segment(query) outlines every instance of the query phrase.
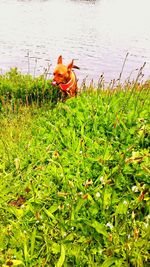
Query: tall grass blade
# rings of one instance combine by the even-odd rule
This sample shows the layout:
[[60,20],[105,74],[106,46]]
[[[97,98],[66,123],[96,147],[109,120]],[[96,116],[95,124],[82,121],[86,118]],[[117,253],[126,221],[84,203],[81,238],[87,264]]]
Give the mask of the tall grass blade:
[[65,259],[65,247],[62,243],[61,248],[61,254],[59,259],[57,263],[56,262],[56,267],[62,267],[64,263]]

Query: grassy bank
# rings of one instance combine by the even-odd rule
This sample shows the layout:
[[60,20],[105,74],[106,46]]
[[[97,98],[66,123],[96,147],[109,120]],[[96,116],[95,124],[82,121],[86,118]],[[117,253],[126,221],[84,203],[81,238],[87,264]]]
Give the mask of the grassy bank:
[[[0,152],[0,261],[0,266],[40,266],[54,266],[58,267],[65,266],[100,266],[104,267],[115,266],[127,266],[148,267],[150,259],[149,253],[150,245],[150,201],[149,194],[150,176],[149,145],[150,141],[149,108],[150,104],[149,85],[128,84],[126,88],[118,88],[114,90],[90,90],[73,99],[69,99],[64,103],[58,102],[54,96],[53,90],[47,81],[40,87],[38,81],[33,80],[23,87],[28,97],[32,95],[32,101],[25,96],[22,101],[22,93],[18,96],[20,85],[17,79],[13,82],[11,77],[5,77],[6,89],[4,90],[4,79],[1,75]],[[22,75],[18,78],[24,80],[30,78]],[[12,91],[8,94],[8,81],[10,82],[9,87]],[[16,85],[16,95],[14,95],[14,82]],[[44,88],[42,92],[37,90],[38,88]],[[36,89],[33,95],[33,85]],[[29,95],[29,88],[32,88]]]
[[4,74],[0,75],[0,109],[2,109],[5,105],[5,109],[11,107],[12,110],[17,109],[22,105],[31,106],[32,104],[38,106],[40,106],[44,104],[49,103],[49,106],[52,107],[56,104],[58,99],[59,99],[60,95],[57,88],[52,87],[51,82],[51,81],[47,79],[47,72],[46,72],[40,76],[36,77],[30,76],[32,75],[23,74],[16,68],[11,68],[10,71]]

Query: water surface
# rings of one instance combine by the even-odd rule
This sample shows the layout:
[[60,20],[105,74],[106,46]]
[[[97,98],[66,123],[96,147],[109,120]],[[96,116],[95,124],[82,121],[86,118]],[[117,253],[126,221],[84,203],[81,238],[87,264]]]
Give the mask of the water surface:
[[[66,64],[74,57],[76,63],[81,69],[77,72],[80,82],[84,77],[88,76],[88,80],[92,79],[96,82],[101,74],[104,73],[107,82],[119,76],[126,53],[130,52],[124,70],[124,74],[121,78],[125,79],[133,71],[132,78],[137,74],[136,69],[141,67],[146,60],[146,65],[144,69],[144,80],[150,76],[150,17],[149,13],[150,7],[150,0],[99,0],[95,1],[77,0],[0,0],[0,69],[4,72],[10,68],[16,66],[23,72],[29,72],[35,75],[41,74],[50,61],[51,67],[51,74],[56,62],[58,55],[62,54]],[[27,54],[31,59],[28,60]]]

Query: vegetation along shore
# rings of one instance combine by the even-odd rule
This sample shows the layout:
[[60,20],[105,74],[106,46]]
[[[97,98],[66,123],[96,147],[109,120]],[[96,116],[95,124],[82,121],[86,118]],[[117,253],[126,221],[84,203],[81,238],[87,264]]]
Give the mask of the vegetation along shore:
[[51,86],[50,81],[43,76],[35,78],[29,75],[23,75],[16,69],[12,69],[7,73],[0,76],[0,266],[39,267],[50,266],[63,267],[76,266],[104,267],[115,266],[148,267],[150,260],[150,161],[150,153],[149,149],[150,141],[150,82],[139,83],[138,80],[115,86],[103,89],[101,82],[95,90],[91,84],[88,89],[84,83],[82,93],[75,98],[71,98],[64,102],[60,101],[60,96],[57,89]]

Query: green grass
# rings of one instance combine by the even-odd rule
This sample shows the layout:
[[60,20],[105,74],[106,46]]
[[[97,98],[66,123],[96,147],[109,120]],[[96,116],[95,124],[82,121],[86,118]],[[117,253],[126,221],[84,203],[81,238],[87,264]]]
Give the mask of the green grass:
[[11,103],[11,108],[14,109],[14,107],[19,108],[20,105],[29,105],[36,104],[36,106],[40,106],[47,103],[51,104],[51,108],[52,107],[57,103],[57,101],[60,97],[60,95],[57,88],[52,87],[51,82],[51,81],[47,79],[47,72],[42,75],[37,77],[30,76],[32,75],[23,74],[16,68],[12,68],[9,72],[0,75],[0,109],[2,109],[4,105],[5,106],[5,110]]
[[[27,84],[32,88],[33,84],[39,89],[40,105],[36,97],[31,102],[26,100],[21,104],[20,100],[23,96],[19,93],[20,83],[12,81],[12,73],[11,79],[1,76],[0,84],[1,92],[0,135],[0,246],[0,266],[36,266],[40,267],[49,266],[63,267],[76,266],[104,267],[115,266],[148,267],[150,260],[149,254],[150,250],[150,199],[149,194],[150,174],[149,146],[150,142],[149,105],[150,107],[149,83],[142,85],[128,85],[124,88],[113,90],[88,90],[77,97],[68,100],[64,103],[54,101],[53,91],[49,91],[49,87],[39,87],[39,81],[20,75],[20,79],[33,80]],[[40,88],[46,88],[52,97],[52,99],[41,94]],[[10,86],[11,94],[4,93],[4,83]],[[23,91],[27,91],[25,82]]]

